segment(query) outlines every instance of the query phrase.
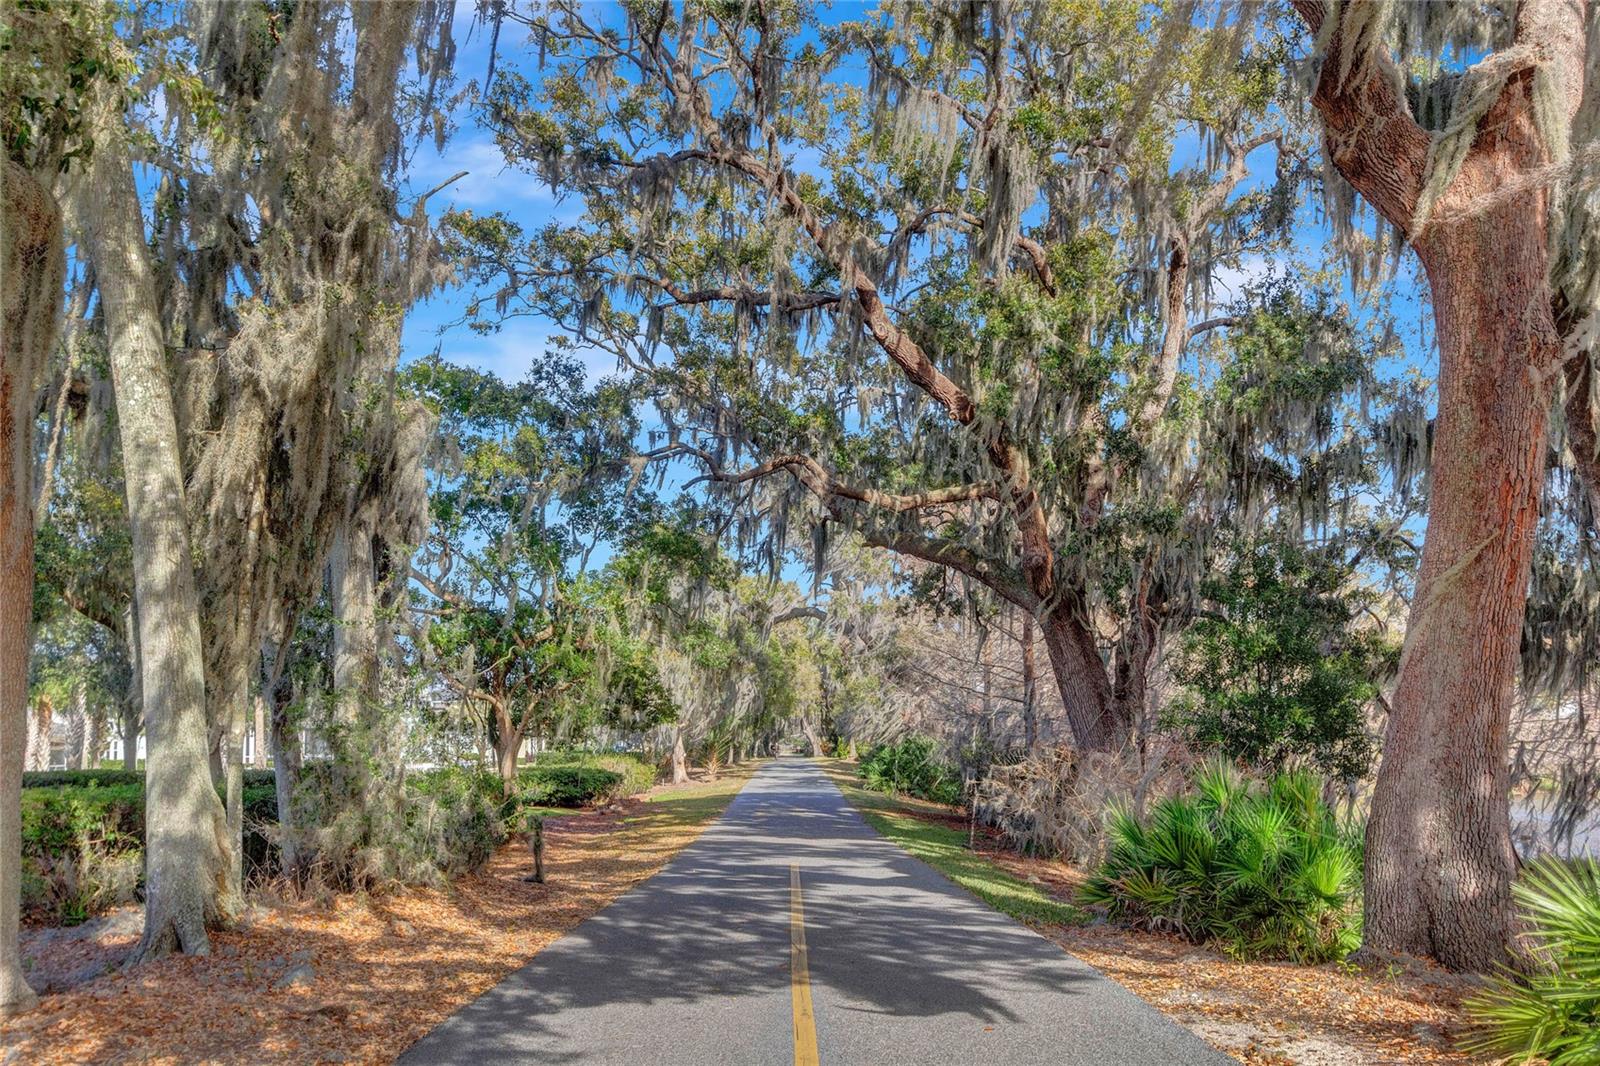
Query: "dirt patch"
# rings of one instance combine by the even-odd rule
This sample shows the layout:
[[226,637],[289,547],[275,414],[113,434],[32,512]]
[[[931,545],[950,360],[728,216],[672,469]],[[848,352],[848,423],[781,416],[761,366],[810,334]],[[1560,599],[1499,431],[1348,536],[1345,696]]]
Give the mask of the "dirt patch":
[[572,927],[654,872],[700,833],[749,776],[736,770],[713,782],[666,790],[607,809],[546,821],[546,884],[526,882],[532,860],[520,842],[503,847],[483,869],[441,889],[416,889],[381,897],[347,896],[322,906],[298,902],[256,905],[239,930],[215,934],[210,957],[173,957],[123,973],[115,967],[138,939],[138,921],[120,915],[100,928],[77,931],[30,931],[22,947],[37,984],[69,989],[44,998],[39,1009],[0,1025],[0,1063],[225,1063],[386,1062]]

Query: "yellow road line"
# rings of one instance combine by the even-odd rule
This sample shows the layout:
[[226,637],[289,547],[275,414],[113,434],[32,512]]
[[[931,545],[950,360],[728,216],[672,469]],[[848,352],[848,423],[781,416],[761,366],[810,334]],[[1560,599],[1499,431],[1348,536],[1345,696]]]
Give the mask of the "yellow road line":
[[791,865],[791,978],[795,1066],[818,1066],[819,1060],[809,979],[800,875],[798,865]]

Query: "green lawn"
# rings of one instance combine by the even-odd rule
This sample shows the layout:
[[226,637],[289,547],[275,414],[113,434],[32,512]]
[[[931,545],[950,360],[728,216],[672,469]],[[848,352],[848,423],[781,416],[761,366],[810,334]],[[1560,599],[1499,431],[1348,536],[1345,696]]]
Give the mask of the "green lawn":
[[967,833],[953,826],[927,820],[927,815],[948,815],[949,809],[914,798],[884,794],[862,787],[852,764],[836,760],[820,762],[844,794],[874,829],[995,909],[1026,924],[1082,924],[1088,919],[1084,910],[1053,897],[1038,886],[1008,873],[981,854],[967,849]]
[[747,762],[723,770],[716,781],[701,781],[679,786],[664,787],[641,798],[649,805],[646,812],[628,818],[628,823],[646,819],[653,824],[674,825],[690,825],[710,820],[720,814],[749,779],[758,766],[759,762]]

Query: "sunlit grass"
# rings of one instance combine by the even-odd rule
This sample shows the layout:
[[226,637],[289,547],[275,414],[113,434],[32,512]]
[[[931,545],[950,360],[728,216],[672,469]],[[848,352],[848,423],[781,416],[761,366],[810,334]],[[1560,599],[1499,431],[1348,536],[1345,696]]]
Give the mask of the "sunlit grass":
[[949,808],[908,797],[894,797],[864,788],[857,784],[850,764],[831,759],[822,764],[846,796],[875,830],[996,910],[1026,924],[1084,924],[1087,914],[1072,904],[1054,898],[1038,886],[1007,872],[981,853],[967,849],[967,834],[954,826],[927,820],[930,816],[948,815]]
[[664,789],[642,797],[649,806],[646,812],[634,815],[626,819],[627,824],[641,823],[655,825],[687,826],[708,821],[721,814],[759,766],[755,763],[742,763],[737,766],[724,769],[714,781],[699,781]]

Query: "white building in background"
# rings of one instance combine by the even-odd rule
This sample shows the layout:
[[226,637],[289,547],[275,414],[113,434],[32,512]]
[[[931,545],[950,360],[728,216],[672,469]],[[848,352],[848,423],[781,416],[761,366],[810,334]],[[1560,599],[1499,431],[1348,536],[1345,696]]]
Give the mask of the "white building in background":
[[[113,736],[108,743],[106,751],[103,756],[102,765],[109,764],[113,766],[121,766],[124,758],[124,740],[119,736]],[[141,763],[146,759],[146,737],[141,733],[137,739],[135,753],[137,763]]]
[[[70,744],[65,725],[59,722],[52,722],[52,741],[48,769],[57,770],[69,769]],[[115,768],[124,764],[124,742],[122,737],[113,735],[107,742],[101,756],[100,765]],[[256,764],[256,739],[254,729],[248,728],[244,739],[243,750],[243,762],[248,767]],[[146,736],[142,733],[138,736],[135,754],[136,762],[141,765],[147,757]],[[270,759],[263,757],[262,765],[270,765]],[[310,739],[302,736],[302,744]]]

